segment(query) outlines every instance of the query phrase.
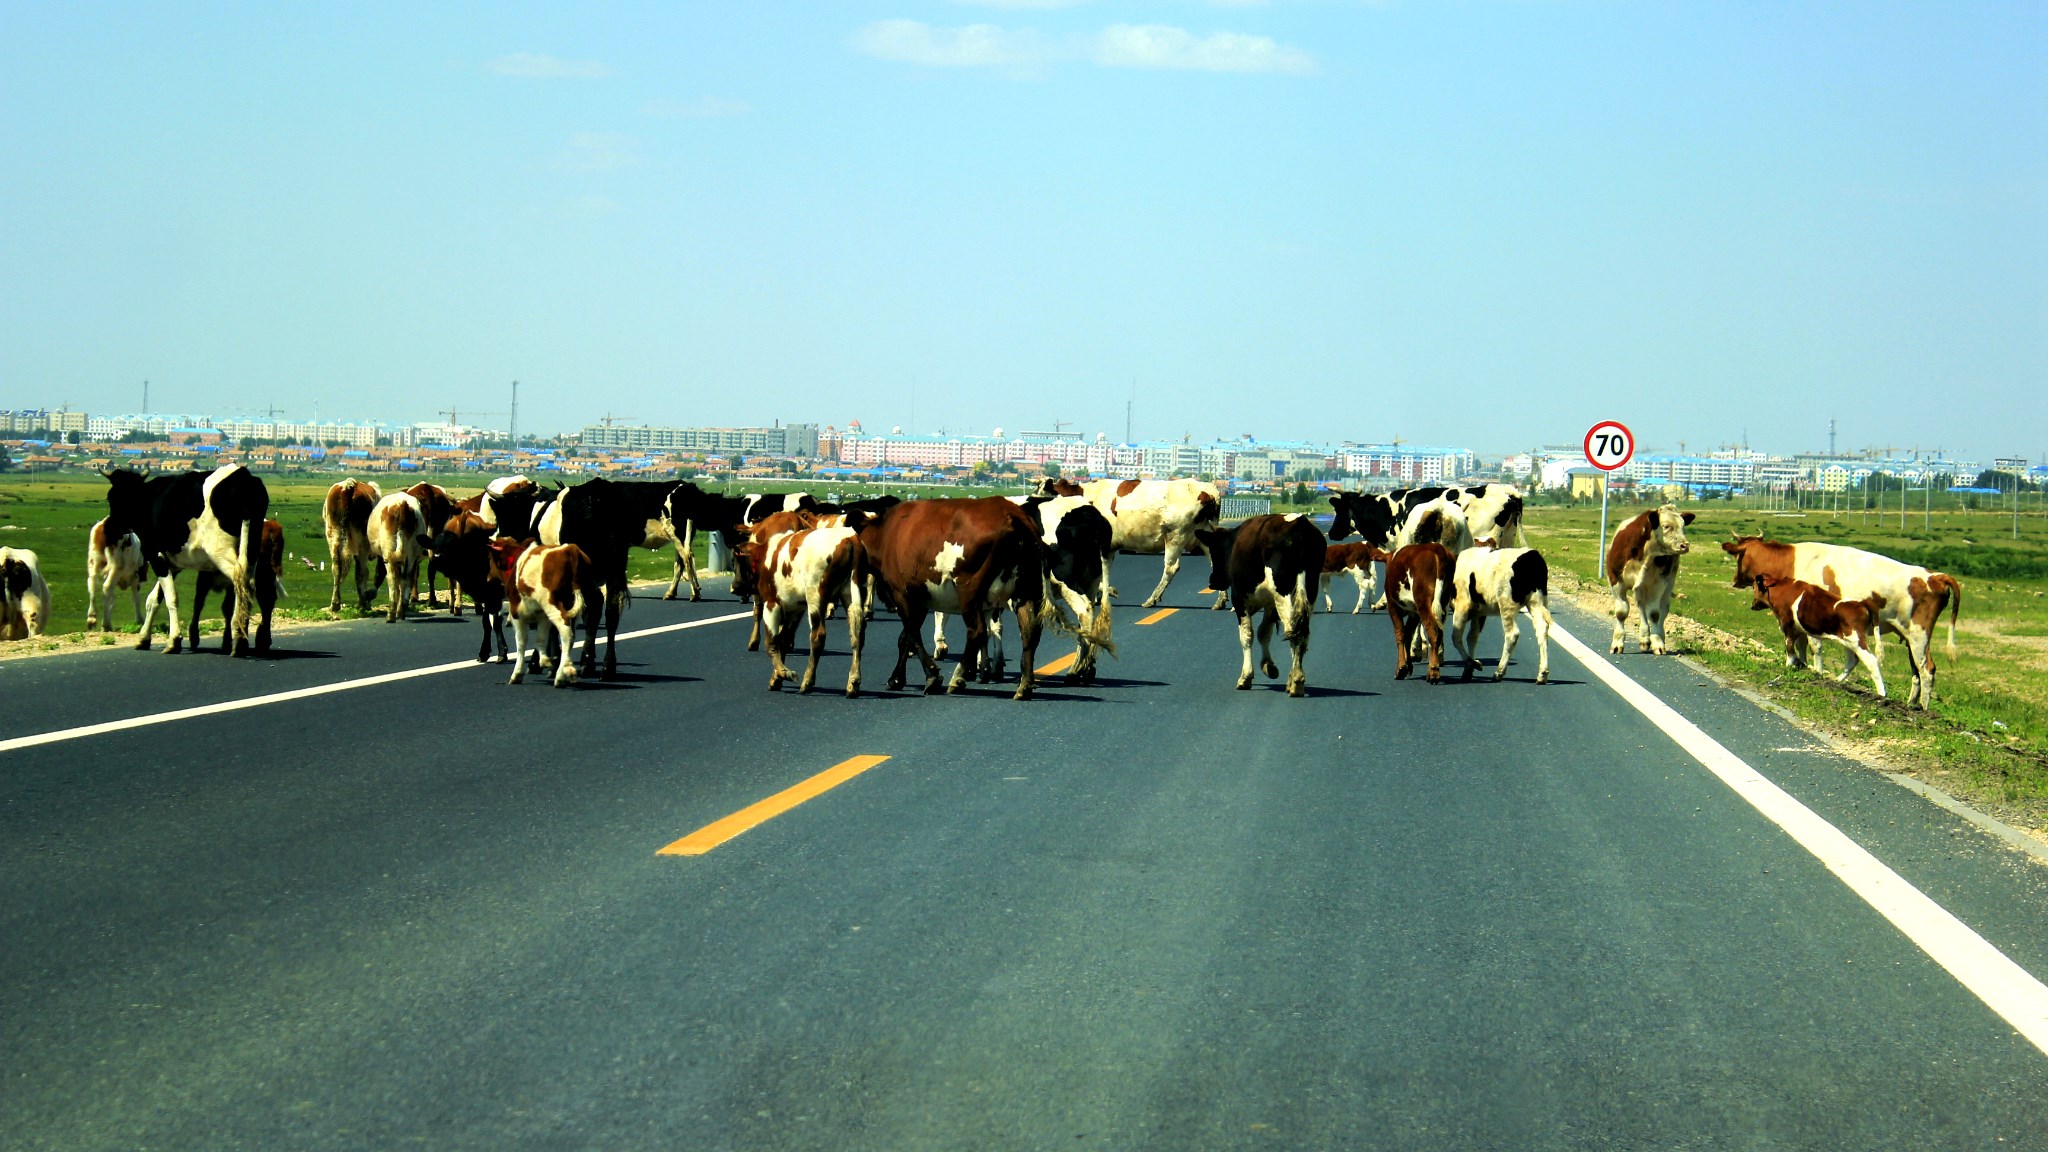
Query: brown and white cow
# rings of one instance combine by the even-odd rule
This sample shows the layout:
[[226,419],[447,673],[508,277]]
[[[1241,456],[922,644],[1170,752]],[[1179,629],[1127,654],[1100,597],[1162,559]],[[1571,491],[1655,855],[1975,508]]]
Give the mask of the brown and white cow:
[[[1871,674],[1878,696],[1886,695],[1881,665],[1882,655],[1879,610],[1871,601],[1842,600],[1826,590],[1806,582],[1759,574],[1750,582],[1753,594],[1752,610],[1772,612],[1785,639],[1787,667],[1803,667],[1810,652],[1814,671],[1824,672],[1822,649],[1810,641],[1824,638],[1839,644]],[[1857,665],[1846,658],[1838,682],[1845,682]]]
[[[420,506],[428,526],[441,526],[458,511],[457,502],[444,488],[423,480],[404,489],[405,493],[414,497]],[[437,571],[430,551],[425,558],[425,586],[426,600],[429,607],[440,607],[435,587]],[[451,587],[451,603],[454,614],[460,615],[460,599]]]
[[1810,583],[1845,601],[1868,601],[1876,607],[1879,625],[1905,639],[1914,679],[1906,701],[1907,707],[1931,708],[1936,670],[1931,650],[1933,631],[1943,610],[1949,611],[1949,656],[1955,660],[1954,630],[1961,599],[1961,586],[1952,576],[1858,549],[1819,542],[1782,543],[1755,537],[1739,537],[1721,545],[1737,562],[1735,586],[1749,586],[1759,576]]
[[[265,519],[257,545],[258,564],[251,580],[259,618],[253,643],[259,652],[270,648],[272,621],[277,600],[286,597],[283,581],[283,564],[285,553],[285,531],[280,521]],[[218,573],[201,568],[195,575],[195,594],[188,627],[188,643],[195,651],[198,647],[199,622],[208,595],[217,588],[223,593],[222,608],[224,629],[221,648],[224,653],[230,650],[230,627],[235,608],[235,593],[233,583]]]
[[1196,530],[1214,527],[1220,520],[1220,498],[1215,484],[1187,479],[1157,480],[1098,480],[1078,484],[1062,479],[1041,480],[1040,495],[1084,496],[1110,521],[1117,551],[1136,554],[1164,554],[1161,582],[1141,604],[1151,608],[1159,602],[1178,569],[1182,554],[1194,544]]
[[541,495],[541,488],[524,474],[496,478],[489,482],[481,496],[478,513],[500,538],[529,539],[536,537],[534,508]]
[[344,573],[353,569],[357,611],[368,612],[380,581],[368,537],[369,515],[383,495],[374,481],[349,478],[330,486],[323,505],[323,521],[329,549],[333,588],[328,611],[337,613],[341,611]]
[[50,613],[49,589],[41,572],[38,554],[30,550],[0,546],[0,641],[27,639],[45,633]]
[[771,660],[770,691],[778,690],[791,673],[786,664],[798,621],[808,612],[810,623],[808,660],[797,691],[811,692],[826,642],[826,607],[831,604],[846,605],[851,666],[845,693],[850,698],[859,696],[864,635],[867,619],[868,560],[854,527],[799,527],[752,540],[747,547],[755,574],[754,589]]
[[386,616],[386,622],[397,622],[410,610],[422,558],[431,540],[429,524],[417,500],[407,493],[399,492],[383,497],[372,510],[367,533],[373,559],[384,566],[388,578],[390,598]]
[[88,611],[85,630],[91,631],[100,626],[102,613],[111,621],[111,595],[118,590],[130,591],[138,627],[142,617],[141,601],[145,570],[140,539],[134,532],[114,532],[109,530],[109,521],[103,518],[92,526],[89,535],[87,566]]
[[1547,606],[1548,565],[1540,553],[1530,548],[1497,548],[1491,539],[1483,539],[1456,557],[1451,624],[1451,636],[1464,663],[1463,679],[1470,680],[1478,664],[1474,651],[1486,618],[1497,615],[1502,622],[1503,646],[1493,679],[1497,682],[1504,678],[1519,637],[1518,616],[1523,609],[1530,615],[1540,656],[1535,683],[1548,683],[1548,635],[1554,623]]
[[1427,651],[1426,680],[1432,684],[1440,684],[1443,655],[1443,628],[1453,606],[1456,562],[1450,550],[1437,542],[1408,545],[1386,558],[1386,601],[1397,647],[1396,679],[1405,679],[1411,674],[1417,635]]
[[[757,546],[763,546],[776,535],[817,526],[817,518],[808,511],[775,511],[750,524],[745,523],[733,525],[731,533],[742,541],[733,556],[732,590],[737,597],[753,600],[753,616],[747,647],[748,652],[759,650],[765,609],[756,591],[760,575],[757,563]],[[843,520],[832,527],[846,527]]]
[[554,687],[570,687],[579,677],[572,657],[578,620],[583,625],[586,652],[594,644],[604,599],[603,579],[596,566],[576,544],[551,546],[499,538],[491,545],[498,552],[508,612],[514,628],[515,662],[508,684],[522,684],[527,666],[529,629],[549,627],[553,634],[540,644],[534,660],[543,671],[549,667],[551,648],[555,667]]
[[1641,647],[1656,655],[1668,654],[1664,629],[1679,569],[1680,557],[1690,549],[1684,528],[1695,520],[1694,512],[1680,512],[1674,504],[1668,503],[1632,518],[1617,529],[1608,548],[1605,566],[1616,621],[1609,652],[1617,655],[1624,650],[1624,626],[1633,605],[1640,611]]
[[984,683],[1002,676],[1000,661],[981,659],[987,644],[989,619],[1009,607],[1017,614],[1022,654],[1015,700],[1029,699],[1035,684],[1034,666],[1045,586],[1038,526],[1024,510],[1001,497],[975,499],[932,499],[900,503],[873,520],[863,516],[857,530],[877,576],[877,592],[897,611],[902,623],[896,663],[887,684],[892,691],[903,687],[905,662],[914,651],[927,676],[926,693],[938,691],[941,672],[921,640],[926,615],[934,608],[963,616],[967,631],[966,646],[947,691],[959,692],[976,666]]
[[1255,628],[1261,656],[1257,667],[1269,678],[1277,678],[1278,670],[1271,656],[1270,642],[1276,623],[1288,641],[1293,659],[1286,690],[1294,698],[1307,695],[1304,665],[1317,587],[1324,567],[1327,540],[1306,515],[1296,513],[1253,516],[1232,530],[1201,528],[1194,534],[1211,559],[1211,572],[1206,590],[1226,592],[1237,619],[1243,661],[1236,689],[1247,690],[1253,682],[1254,613],[1265,613]]
[[1364,543],[1332,544],[1327,546],[1320,586],[1325,612],[1334,611],[1329,589],[1332,580],[1340,576],[1348,576],[1357,584],[1359,598],[1351,614],[1359,614],[1375,591],[1375,573],[1371,546]]
[[[1106,518],[1084,496],[1015,496],[1004,498],[1026,510],[1040,525],[1047,588],[1045,621],[1057,630],[1075,635],[1077,648],[1066,682],[1070,685],[1089,685],[1096,679],[1098,651],[1117,653],[1112,636],[1112,612],[1109,574],[1114,552],[1113,531]],[[933,612],[933,655],[942,659],[948,652],[944,612]],[[1000,666],[1003,659],[1002,623],[999,616],[990,621],[989,652]]]

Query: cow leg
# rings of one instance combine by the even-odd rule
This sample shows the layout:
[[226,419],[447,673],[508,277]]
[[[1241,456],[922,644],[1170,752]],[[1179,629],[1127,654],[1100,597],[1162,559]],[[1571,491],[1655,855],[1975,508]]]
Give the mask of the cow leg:
[[1664,628],[1671,591],[1671,583],[1666,581],[1660,594],[1651,601],[1642,604],[1647,647],[1656,655],[1669,655]]
[[1519,638],[1518,610],[1511,601],[1503,605],[1499,605],[1503,637],[1501,654],[1494,673],[1495,683],[1505,679],[1512,655]]
[[475,614],[480,626],[481,637],[479,651],[475,660],[480,663],[487,662],[491,654],[492,624],[489,614],[483,605],[478,603]]
[[771,663],[769,691],[779,691],[782,683],[789,675],[784,660],[793,629],[785,627],[785,616],[790,614],[786,606],[779,602],[771,606],[764,606],[761,599],[757,594],[756,607],[762,621],[762,630]]
[[1237,690],[1248,690],[1253,681],[1255,667],[1253,657],[1254,641],[1256,626],[1252,618],[1252,614],[1240,607],[1236,612],[1242,657],[1241,671],[1235,685]]
[[1397,664],[1395,675],[1397,680],[1406,679],[1412,672],[1411,638],[1409,630],[1410,624],[1407,614],[1390,594],[1387,603],[1387,611],[1392,628],[1397,650]]
[[1620,654],[1624,651],[1625,627],[1630,611],[1630,599],[1623,583],[1614,583],[1610,588],[1612,599],[1611,612],[1616,621],[1610,644],[1610,654]]
[[149,587],[147,612],[143,621],[138,625],[139,637],[136,647],[140,650],[147,650],[151,644],[157,607],[161,597],[161,576]]
[[167,649],[167,653],[176,654],[182,650],[183,636],[179,623],[175,581],[176,570],[174,569],[160,580],[159,587],[167,611],[169,643]]
[[1428,659],[1426,674],[1427,683],[1441,684],[1441,670],[1443,651],[1443,627],[1432,602],[1418,604],[1418,614]]
[[1473,651],[1483,627],[1483,619],[1475,606],[1455,608],[1450,625],[1450,635],[1464,668],[1461,679],[1468,681],[1473,677],[1477,662]]
[[[625,592],[625,580],[622,572],[616,579],[606,583],[603,607],[603,618],[606,644],[603,679],[612,679],[616,671],[616,646],[615,637],[617,624],[622,611]],[[586,672],[592,671],[595,666],[594,653],[590,646],[590,639],[586,639],[583,663]],[[596,622],[594,616],[590,621],[591,630],[594,634]],[[613,588],[619,589],[615,594]]]
[[827,615],[825,609],[830,602],[821,600],[811,608],[809,614],[810,622],[809,651],[806,670],[799,686],[799,694],[807,694],[813,690],[821,657],[826,645],[826,629]]
[[1164,562],[1161,580],[1149,597],[1143,601],[1141,606],[1148,608],[1155,607],[1162,598],[1178,569],[1183,546],[1178,538],[1169,536],[1164,545]]
[[88,604],[86,618],[85,631],[89,633],[97,628],[98,623],[97,600],[105,597],[106,593],[98,590],[103,583],[96,551],[89,551],[88,562],[87,589]]
[[673,571],[671,584],[662,596],[662,600],[673,600],[677,598],[685,573],[686,555],[683,541],[671,541],[675,554],[673,558]]
[[979,667],[979,662],[985,658],[988,635],[988,624],[982,606],[971,601],[963,606],[961,614],[966,627],[966,640],[961,659],[946,687],[947,694],[957,693],[965,687],[971,669]]
[[334,537],[329,536],[330,556],[330,572],[332,579],[332,590],[329,611],[338,614],[341,610],[341,597],[343,574],[347,562]]
[[489,627],[495,638],[497,657],[497,662],[504,663],[509,659],[505,635],[505,612],[504,605],[500,604],[490,610],[489,616],[490,622]]
[[522,683],[526,673],[528,653],[528,626],[523,613],[515,611],[510,614],[515,644],[514,666],[507,683],[514,686]]
[[[546,624],[550,625],[560,646],[552,683],[555,688],[568,688],[576,682],[578,675],[572,655],[575,643],[576,621],[554,604],[551,595],[543,603]],[[585,649],[587,653],[595,631],[595,621],[589,618],[590,613],[586,612],[584,621],[585,635]]]
[[[1870,674],[1878,696],[1885,698],[1886,694],[1881,665],[1881,650],[1878,646],[1877,632],[1873,630],[1866,634],[1856,637],[1852,640],[1845,638],[1841,640],[1842,644]],[[1845,660],[1845,669],[1839,680],[1845,681],[1857,665]]]
[[[194,599],[187,621],[186,645],[197,653],[200,647],[199,636],[200,621],[208,595],[211,591],[211,573],[202,570],[195,572],[195,588]],[[232,641],[231,630],[224,627],[224,647]],[[224,600],[224,626],[227,619]],[[227,596],[233,596],[230,590]]]
[[1320,578],[1319,588],[1324,612],[1329,613],[1334,611],[1333,603],[1328,591],[1333,573],[1325,572]]
[[1271,656],[1270,641],[1278,620],[1277,606],[1268,606],[1261,615],[1257,631],[1260,652],[1259,671],[1269,679],[1277,678],[1278,670]]
[[759,596],[754,598],[752,620],[747,648],[748,652],[759,650],[763,627],[763,607]]
[[1003,623],[1001,607],[997,606],[991,609],[988,616],[987,632],[977,678],[980,683],[1000,682],[1005,673],[1006,657],[1003,644]]
[[1037,601],[1028,598],[1017,603],[1015,608],[1020,642],[1020,670],[1017,690],[1012,694],[1015,700],[1029,700],[1035,688],[1036,651],[1041,632],[1042,622]]
[[1306,697],[1305,658],[1309,643],[1310,621],[1314,606],[1314,575],[1304,572],[1298,578],[1297,591],[1280,599],[1277,604],[1283,633],[1288,641],[1292,662],[1286,690],[1291,698]]
[[864,645],[864,636],[869,610],[860,580],[849,580],[846,596],[848,638],[852,661],[846,688],[847,698],[855,698],[859,695],[861,675],[861,658]]
[[1353,577],[1359,588],[1359,598],[1351,614],[1357,614],[1366,606],[1367,600],[1374,592],[1374,584],[1371,561],[1367,561],[1363,569],[1353,569]]
[[1553,620],[1547,606],[1547,593],[1537,592],[1532,595],[1527,608],[1535,635],[1539,653],[1539,664],[1536,679],[1537,684],[1547,684],[1549,679],[1548,643]]
[[948,655],[949,649],[944,628],[946,617],[944,612],[934,612],[932,616],[933,624],[933,637],[931,650],[935,658],[942,660]]

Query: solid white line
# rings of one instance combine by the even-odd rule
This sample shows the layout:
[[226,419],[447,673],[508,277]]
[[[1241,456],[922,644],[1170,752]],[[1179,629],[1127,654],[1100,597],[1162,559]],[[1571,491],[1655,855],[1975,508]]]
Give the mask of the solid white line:
[[[0,740],[0,753],[21,749],[215,714],[241,710],[471,668],[487,666],[469,659],[235,700],[168,711],[90,725]],[[618,640],[631,640],[720,623],[752,619],[749,611],[618,634]]]
[[1924,952],[2037,1047],[2048,1055],[2048,987],[1834,826],[1760,774],[1672,708],[1561,627],[1553,626],[1552,635],[1583,665],[1764,816],[1779,826]]

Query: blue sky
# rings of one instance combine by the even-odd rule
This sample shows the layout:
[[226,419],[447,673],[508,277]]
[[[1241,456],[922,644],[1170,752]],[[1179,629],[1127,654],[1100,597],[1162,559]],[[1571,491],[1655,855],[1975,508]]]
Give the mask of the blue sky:
[[448,406],[499,410],[516,377],[525,429],[571,429],[609,412],[638,421],[727,424],[789,419],[972,432],[1064,422],[1120,436],[1130,397],[1137,436],[1405,439],[1504,451],[1577,438],[1597,418],[1626,420],[1646,446],[1703,448],[1742,437],[1773,451],[1822,446],[1833,415],[1844,446],[1917,445],[1977,456],[2048,451],[2048,5],[1396,1],[1381,3],[891,3],[455,6],[4,5],[0,17],[0,403],[134,410],[147,377],[157,409],[417,420]]

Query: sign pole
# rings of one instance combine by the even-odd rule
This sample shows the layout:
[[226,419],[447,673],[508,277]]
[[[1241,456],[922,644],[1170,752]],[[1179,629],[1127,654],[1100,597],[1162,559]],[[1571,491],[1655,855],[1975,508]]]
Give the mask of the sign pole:
[[1596,541],[1596,570],[1601,581],[1605,583],[1606,575],[1604,568],[1605,554],[1608,536],[1607,530],[1608,520],[1608,475],[1602,474],[1601,479],[1602,501],[1600,527],[1600,531]]

